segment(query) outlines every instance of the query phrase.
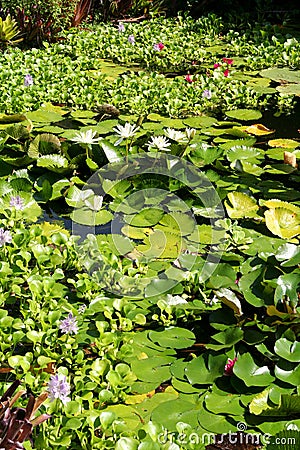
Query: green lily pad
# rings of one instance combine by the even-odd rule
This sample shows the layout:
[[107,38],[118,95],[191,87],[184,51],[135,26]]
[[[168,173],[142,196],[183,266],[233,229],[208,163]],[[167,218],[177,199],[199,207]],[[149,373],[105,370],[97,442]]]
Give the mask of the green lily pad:
[[188,126],[189,127],[198,129],[202,128],[206,128],[210,127],[214,125],[218,122],[215,118],[207,116],[199,116],[195,117],[191,117],[183,120],[184,125]]
[[294,386],[299,386],[300,372],[300,364],[291,370],[284,370],[277,366],[275,366],[275,375],[278,379]]
[[238,357],[233,369],[234,374],[239,378],[243,380],[246,386],[267,386],[276,379],[271,375],[269,370],[267,366],[262,366],[260,367],[256,365],[250,353],[244,353]]
[[300,83],[298,84],[285,84],[277,87],[276,90],[280,92],[280,93],[287,94],[291,95],[300,96]]
[[26,115],[27,119],[31,120],[32,122],[45,123],[54,123],[62,120],[63,119],[62,115],[56,112],[50,111],[48,111],[40,109],[41,110],[27,112]]
[[161,331],[149,331],[149,338],[155,343],[163,347],[166,347],[180,349],[189,347],[193,345],[195,341],[195,337],[194,333],[189,330],[182,328],[176,327],[172,327]]
[[261,112],[257,110],[247,109],[236,109],[238,110],[226,111],[225,114],[226,116],[232,119],[234,119],[244,121],[250,121],[260,119],[262,116]]
[[222,376],[224,372],[224,368],[228,357],[224,354],[220,355],[205,354],[198,357],[187,363],[185,371],[185,375],[191,384],[212,384],[218,377]]
[[198,424],[198,420],[197,419],[199,411],[195,409],[194,410],[195,406],[191,403],[187,401],[180,399],[175,400],[167,401],[158,406],[152,413],[151,420],[158,423],[162,425],[169,431],[176,431],[176,425],[180,422],[188,423],[192,427],[196,428]]
[[292,362],[300,362],[300,342],[294,341],[296,342],[292,342],[285,338],[280,338],[282,339],[277,340],[275,344],[275,348],[274,349],[276,354],[285,359]]
[[86,208],[79,208],[81,209],[77,209],[72,213],[71,218],[73,221],[82,225],[93,226],[103,225],[109,222],[113,219],[113,214],[106,210],[96,211]]
[[144,209],[140,212],[134,215],[125,215],[124,218],[125,222],[131,225],[131,226],[140,227],[150,227],[157,224],[162,218],[165,212],[162,209],[154,208],[149,207],[151,208],[146,208]]
[[284,82],[293,83],[300,83],[300,70],[293,70],[286,68],[268,68],[270,69],[265,69],[260,72],[260,76],[276,81],[280,83]]

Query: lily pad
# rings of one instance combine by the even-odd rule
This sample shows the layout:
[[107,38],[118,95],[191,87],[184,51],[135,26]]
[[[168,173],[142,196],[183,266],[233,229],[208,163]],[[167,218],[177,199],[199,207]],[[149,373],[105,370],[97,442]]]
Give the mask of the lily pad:
[[265,78],[267,78],[280,83],[284,82],[293,83],[300,83],[300,70],[293,70],[286,68],[268,68],[270,69],[265,69],[260,72],[260,75]]
[[271,147],[278,147],[283,148],[294,149],[299,146],[300,146],[300,143],[294,140],[290,139],[276,139],[268,141],[268,145]]
[[282,338],[278,340],[277,340],[275,344],[275,353],[281,357],[289,361],[294,362],[300,362],[300,342],[294,341],[296,342],[291,342],[287,339],[286,338]]
[[256,217],[259,207],[256,202],[256,200],[250,197],[246,194],[241,192],[230,192],[227,196],[230,202],[230,205],[226,200],[225,203],[226,209],[229,217],[234,219],[239,218],[252,217]]
[[276,131],[268,128],[261,124],[253,124],[245,129],[246,132],[250,134],[252,134],[256,136],[262,136],[272,134]]
[[233,369],[234,374],[239,378],[243,380],[246,386],[267,386],[274,381],[274,377],[271,375],[269,370],[267,366],[262,366],[260,367],[256,365],[250,353],[244,353],[238,357]]
[[244,121],[248,121],[260,119],[262,116],[261,112],[257,110],[247,109],[236,109],[238,110],[226,111],[225,113],[227,117],[238,120]]
[[176,327],[172,327],[161,331],[149,331],[149,338],[155,343],[163,347],[166,347],[180,349],[189,347],[193,345],[195,341],[195,336],[193,332],[189,330],[182,328]]
[[165,212],[161,209],[155,208],[144,208],[140,213],[133,215],[125,215],[124,218],[125,222],[131,225],[131,226],[140,227],[148,227],[156,225],[162,218]]
[[278,200],[270,200],[263,203],[269,208],[265,213],[266,225],[271,232],[276,235],[282,238],[289,239],[300,234],[300,208],[287,202],[285,202]]

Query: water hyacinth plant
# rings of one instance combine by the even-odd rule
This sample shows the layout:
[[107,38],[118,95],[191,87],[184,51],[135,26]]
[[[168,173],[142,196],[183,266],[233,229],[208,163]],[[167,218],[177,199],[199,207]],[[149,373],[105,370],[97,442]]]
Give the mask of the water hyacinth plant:
[[[237,26],[213,15],[194,20],[186,16],[130,21],[123,13],[112,23],[95,24],[62,33],[60,42],[37,49],[11,49],[1,55],[0,176],[0,391],[6,391],[8,380],[22,380],[30,401],[13,392],[19,381],[2,396],[0,414],[0,448],[95,450],[192,450],[204,450],[206,436],[223,436],[227,446],[233,433],[244,425],[245,436],[295,438],[292,450],[298,450],[299,412],[299,247],[300,223],[298,118],[292,126],[291,115],[277,121],[265,112],[268,107],[289,108],[297,96],[299,85],[299,42],[283,34],[270,37],[270,27],[245,26],[245,39]],[[287,119],[291,136],[282,139],[280,128]],[[42,401],[40,417],[35,412]]]

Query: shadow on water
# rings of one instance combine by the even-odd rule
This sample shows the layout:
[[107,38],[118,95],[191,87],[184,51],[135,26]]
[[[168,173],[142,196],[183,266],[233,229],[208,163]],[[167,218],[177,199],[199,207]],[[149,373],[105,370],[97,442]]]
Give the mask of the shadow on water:
[[282,115],[278,117],[274,117],[274,111],[268,110],[263,113],[263,116],[260,120],[260,122],[269,128],[275,130],[274,138],[296,138],[300,139],[300,132],[298,131],[300,128],[300,101],[298,101],[294,109],[291,114],[287,115]]

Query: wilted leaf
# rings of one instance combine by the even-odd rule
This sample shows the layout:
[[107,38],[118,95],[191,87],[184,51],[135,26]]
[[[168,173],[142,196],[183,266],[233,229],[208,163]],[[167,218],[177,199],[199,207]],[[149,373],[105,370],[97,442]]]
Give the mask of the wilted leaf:
[[252,134],[256,136],[261,136],[265,135],[272,134],[276,131],[274,130],[268,129],[268,128],[261,124],[253,124],[245,129],[246,132],[250,134]]
[[237,218],[252,217],[256,217],[259,207],[254,199],[250,197],[246,194],[241,192],[230,192],[227,196],[231,204],[231,205],[225,200],[225,206],[228,214],[230,218]]

